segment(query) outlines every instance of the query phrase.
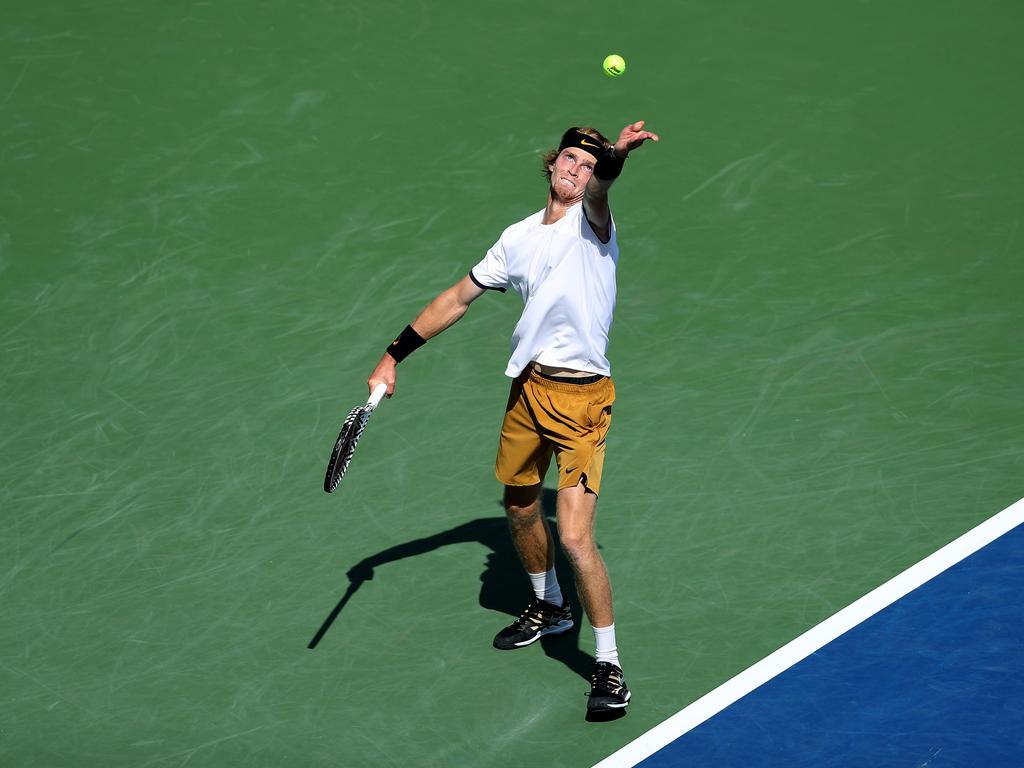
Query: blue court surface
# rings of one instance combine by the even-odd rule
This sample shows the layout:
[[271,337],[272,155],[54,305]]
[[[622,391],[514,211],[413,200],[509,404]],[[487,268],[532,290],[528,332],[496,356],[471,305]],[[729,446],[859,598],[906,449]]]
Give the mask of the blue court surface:
[[[601,768],[633,765],[649,768],[688,766],[901,766],[1013,768],[1024,765],[1024,539],[1024,503],[1019,502],[873,592],[837,616],[786,647],[729,692],[729,683],[600,764]],[[732,696],[738,699],[714,714],[716,705]],[[801,655],[818,643],[820,649]]]

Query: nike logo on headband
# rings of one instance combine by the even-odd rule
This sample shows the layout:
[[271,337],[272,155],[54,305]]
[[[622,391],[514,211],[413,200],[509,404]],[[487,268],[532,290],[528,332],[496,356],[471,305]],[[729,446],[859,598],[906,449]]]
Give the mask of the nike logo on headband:
[[599,157],[606,151],[601,140],[583,133],[575,128],[569,128],[562,137],[558,149],[559,154],[562,150],[572,147],[576,147],[589,152]]

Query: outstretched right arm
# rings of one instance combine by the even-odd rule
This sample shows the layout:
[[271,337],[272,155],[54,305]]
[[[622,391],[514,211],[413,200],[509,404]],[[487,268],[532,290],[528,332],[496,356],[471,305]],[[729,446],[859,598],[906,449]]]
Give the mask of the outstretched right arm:
[[[422,310],[412,324],[412,329],[425,341],[437,335],[452,325],[464,315],[470,304],[486,291],[475,283],[467,276],[441,293]],[[378,383],[385,383],[387,387],[387,397],[392,396],[395,389],[397,361],[389,352],[385,353],[367,381],[371,392]]]

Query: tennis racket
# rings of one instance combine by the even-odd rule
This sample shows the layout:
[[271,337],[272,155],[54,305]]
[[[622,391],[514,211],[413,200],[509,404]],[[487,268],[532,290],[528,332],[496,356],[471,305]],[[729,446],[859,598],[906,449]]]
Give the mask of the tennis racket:
[[382,383],[377,385],[364,406],[358,406],[350,411],[343,424],[331,455],[324,481],[324,491],[331,494],[337,487],[347,471],[356,447],[370,417],[386,393],[387,385]]

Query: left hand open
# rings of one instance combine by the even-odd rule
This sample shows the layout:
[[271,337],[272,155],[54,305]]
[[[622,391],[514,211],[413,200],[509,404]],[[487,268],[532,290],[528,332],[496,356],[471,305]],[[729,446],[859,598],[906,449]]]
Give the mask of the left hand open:
[[614,145],[616,155],[624,157],[632,150],[638,147],[648,139],[659,142],[660,138],[657,134],[643,129],[646,121],[640,120],[624,127]]

